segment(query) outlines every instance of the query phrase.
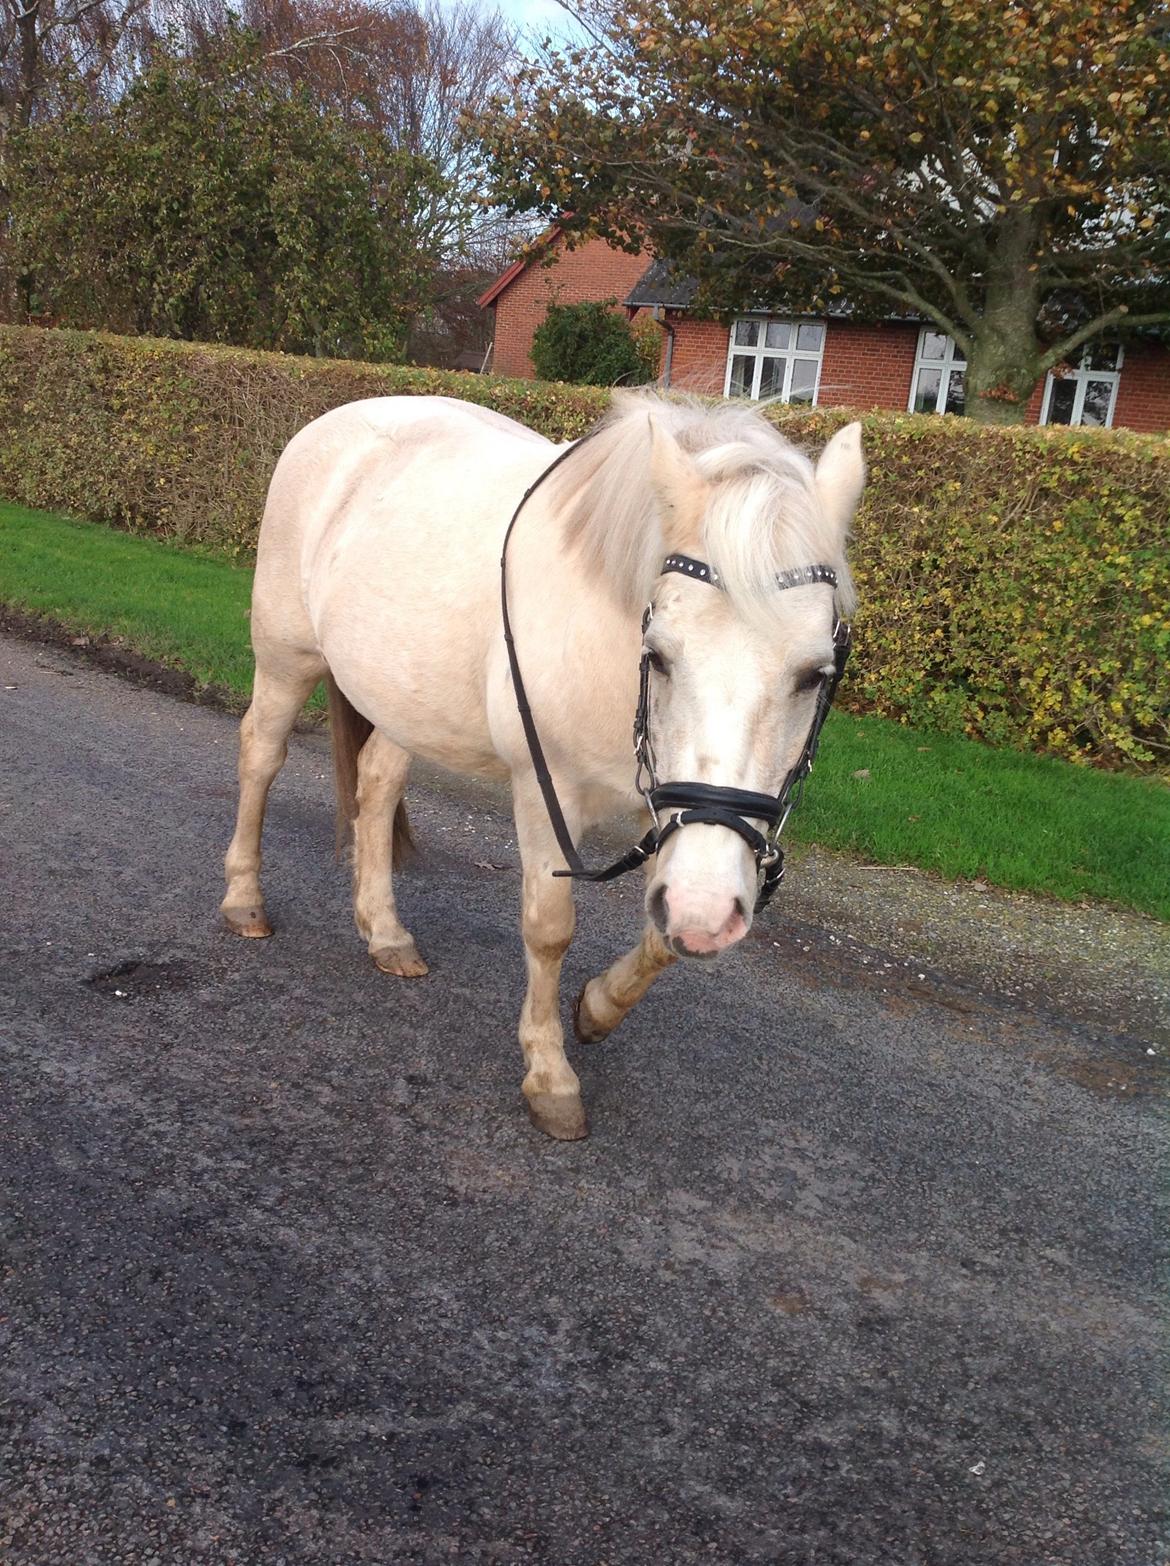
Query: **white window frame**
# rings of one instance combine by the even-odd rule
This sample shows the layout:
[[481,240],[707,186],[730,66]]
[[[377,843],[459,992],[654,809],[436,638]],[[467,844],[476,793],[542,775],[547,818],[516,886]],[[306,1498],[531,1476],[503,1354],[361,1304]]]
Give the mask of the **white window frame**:
[[[965,374],[967,362],[959,352],[953,338],[939,332],[937,327],[925,326],[920,329],[911,380],[908,402],[908,411],[915,411],[917,386],[920,370],[939,370],[940,376],[934,413],[944,413],[946,409],[952,373]],[[942,357],[927,355],[924,350],[927,334],[945,336],[945,347]]]
[[1124,354],[1122,346],[1118,344],[1116,364],[1112,370],[1094,369],[1087,364],[1092,352],[1092,345],[1086,345],[1075,368],[1058,377],[1050,371],[1047,375],[1039,422],[1042,426],[1048,424],[1053,387],[1056,380],[1076,382],[1071,422],[1066,427],[1081,427],[1087,385],[1091,381],[1110,382],[1110,397],[1104,427],[1112,427]]
[[[787,404],[790,400],[793,365],[798,360],[815,362],[816,370],[811,402],[802,406],[817,406],[828,323],[822,320],[752,315],[736,317],[730,327],[723,394],[726,399],[732,396],[731,387],[733,359],[739,355],[754,358],[751,389],[747,400],[759,401],[763,359],[780,359],[784,361],[784,373],[780,392],[769,397]],[[766,328],[770,323],[790,326],[792,333],[792,346],[786,349],[766,347]],[[815,350],[799,349],[795,346],[799,327],[818,324],[822,330],[820,347]],[[761,328],[759,344],[752,346],[736,343],[736,329],[742,320],[758,322]]]

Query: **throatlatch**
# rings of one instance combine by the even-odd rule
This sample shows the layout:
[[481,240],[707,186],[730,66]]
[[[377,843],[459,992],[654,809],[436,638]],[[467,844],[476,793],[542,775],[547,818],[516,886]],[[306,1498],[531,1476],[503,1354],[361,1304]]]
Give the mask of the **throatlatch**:
[[[738,834],[754,853],[759,877],[755,911],[765,908],[784,877],[784,855],[778,839],[791,812],[800,802],[805,782],[813,767],[823,726],[844,673],[851,646],[851,627],[840,619],[834,626],[834,671],[821,685],[810,730],[801,753],[776,796],[697,782],[658,782],[650,732],[650,654],[643,648],[639,670],[639,696],[633,731],[636,787],[648,807],[653,824],[642,839],[611,865],[592,872],[584,865],[571,838],[543,752],[522,679],[508,611],[507,550],[512,531],[528,499],[552,472],[581,446],[583,440],[560,454],[523,494],[506,529],[501,556],[501,601],[504,636],[518,709],[534,769],[558,845],[570,869],[552,874],[599,883],[609,881],[642,865],[656,854],[676,831],[691,824],[721,825]],[[824,583],[836,589],[838,574],[829,564],[814,564],[779,572],[774,580],[777,590]],[[710,564],[675,552],[665,557],[660,574],[676,572],[721,590],[718,572]],[[643,617],[643,634],[653,615],[653,605],[648,605]],[[753,821],[766,823],[766,831],[752,825]],[[674,811],[664,823],[662,815]]]

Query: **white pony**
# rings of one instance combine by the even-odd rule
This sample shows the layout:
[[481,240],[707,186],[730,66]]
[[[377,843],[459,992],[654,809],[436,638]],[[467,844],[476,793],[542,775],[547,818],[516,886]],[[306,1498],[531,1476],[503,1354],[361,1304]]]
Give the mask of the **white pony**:
[[[570,1140],[587,1134],[578,1080],[565,1057],[559,1002],[559,972],[574,929],[573,892],[537,780],[518,712],[501,626],[500,559],[505,530],[522,495],[563,449],[495,412],[448,398],[367,399],[328,413],[299,432],[279,458],[260,532],[251,625],[256,664],[253,700],[241,726],[239,814],[226,861],[225,923],[243,937],[270,935],[259,880],[263,808],[297,714],[318,680],[328,679],[340,810],[353,829],[355,922],[380,970],[408,978],[428,971],[396,910],[392,882],[394,851],[408,841],[402,799],[413,754],[464,774],[510,779],[523,872],[522,925],[529,981],[518,1030],[527,1068],[522,1087],[533,1121],[551,1136]],[[865,479],[858,424],[837,432],[814,467],[752,408],[679,403],[648,394],[627,394],[532,494],[514,526],[508,552],[509,609],[521,673],[554,784],[574,843],[589,826],[639,805],[631,743],[647,604],[653,746],[660,776],[775,794],[803,748],[823,682],[834,670],[834,620],[852,606],[844,540]],[[681,827],[648,863],[647,928],[639,945],[584,988],[575,1014],[578,1037],[596,1041],[609,1033],[677,955],[711,956],[744,937],[756,902],[757,861],[743,835],[715,823]],[[777,592],[777,574],[813,563],[831,566],[838,588],[819,581]],[[671,550],[711,563],[721,590],[662,565]]]

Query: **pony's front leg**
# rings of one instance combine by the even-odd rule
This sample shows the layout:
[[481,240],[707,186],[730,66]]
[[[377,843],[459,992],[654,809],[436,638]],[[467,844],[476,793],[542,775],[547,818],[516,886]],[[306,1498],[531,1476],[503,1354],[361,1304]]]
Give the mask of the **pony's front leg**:
[[[515,815],[523,870],[522,927],[529,981],[520,1019],[519,1038],[528,1070],[522,1086],[532,1121],[546,1134],[561,1140],[576,1140],[588,1134],[578,1079],[565,1057],[559,993],[562,961],[574,933],[575,917],[571,880],[553,877],[552,870],[565,868],[535,778],[514,779],[513,788]],[[576,835],[576,823],[569,822],[569,829]]]
[[659,974],[679,959],[666,947],[657,929],[650,923],[638,945],[614,963],[602,974],[585,985],[575,1002],[573,1018],[575,1035],[583,1042],[597,1042],[607,1037],[645,994]]

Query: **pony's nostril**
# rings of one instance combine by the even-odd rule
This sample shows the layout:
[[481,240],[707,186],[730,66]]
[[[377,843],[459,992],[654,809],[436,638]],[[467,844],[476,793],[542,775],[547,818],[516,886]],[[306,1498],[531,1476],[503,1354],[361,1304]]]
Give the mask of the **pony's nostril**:
[[737,897],[733,901],[732,911],[717,938],[721,944],[725,943],[731,944],[739,940],[746,934],[748,927],[747,911],[741,898]]
[[651,919],[660,933],[666,934],[668,919],[666,901],[666,888],[664,882],[650,893],[647,902],[647,910]]

